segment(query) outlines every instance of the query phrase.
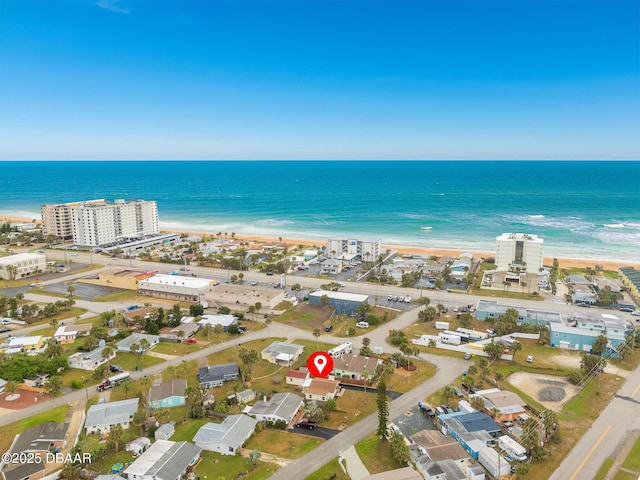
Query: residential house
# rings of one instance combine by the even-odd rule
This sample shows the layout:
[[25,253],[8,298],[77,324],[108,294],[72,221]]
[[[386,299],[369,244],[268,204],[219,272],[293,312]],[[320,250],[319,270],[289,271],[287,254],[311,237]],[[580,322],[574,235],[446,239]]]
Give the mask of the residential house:
[[187,469],[196,464],[200,457],[201,448],[194,445],[188,442],[174,442],[166,440],[155,440],[157,441],[124,470],[124,474],[128,480],[180,480],[187,473]]
[[197,323],[199,327],[204,329],[208,325],[213,329],[216,325],[220,325],[224,332],[231,324],[237,324],[238,320],[236,316],[229,314],[223,314],[213,315],[207,314],[201,316],[199,321]]
[[341,391],[339,381],[322,378],[313,378],[310,382],[308,386],[303,386],[302,392],[306,400],[326,401],[327,400],[336,398]]
[[24,384],[28,387],[37,388],[44,387],[48,383],[50,376],[49,374],[38,374],[34,376],[26,379],[24,379]]
[[43,348],[44,342],[45,341],[44,337],[38,335],[36,336],[23,336],[9,337],[0,347],[1,350],[6,354],[35,352]]
[[112,348],[110,349],[111,353],[108,358],[103,357],[103,352],[106,347],[100,347],[88,352],[78,352],[68,357],[69,367],[74,368],[81,369],[90,371],[94,371],[100,366],[106,363],[116,357],[116,350]]
[[175,433],[175,421],[170,421],[170,422],[163,424],[158,427],[154,433],[155,440],[169,440],[171,436]]
[[205,386],[208,389],[220,386],[222,386],[224,382],[238,379],[239,371],[237,363],[225,363],[227,364],[213,365],[214,366],[201,367],[198,372],[198,376],[200,384]]
[[155,335],[136,333],[134,333],[120,341],[116,345],[117,351],[127,352],[131,352],[131,346],[138,343],[139,351],[142,351],[142,346],[141,348],[140,343],[144,338],[149,344],[148,350],[152,348],[159,343],[160,336]]
[[382,472],[364,477],[362,477],[362,480],[423,480],[423,477],[411,467],[405,467],[383,472]]
[[513,420],[519,415],[526,412],[526,402],[513,392],[500,390],[496,388],[476,392],[473,396],[479,396],[483,398],[485,403],[484,410],[492,415],[497,412],[495,417],[498,421]]
[[288,424],[292,421],[298,411],[303,405],[303,398],[297,395],[290,393],[277,393],[269,400],[264,400],[256,402],[252,407],[247,407],[244,412],[260,421],[269,422],[283,421]]
[[12,454],[23,453],[35,453],[39,455],[43,455],[57,448],[64,448],[67,444],[66,438],[69,427],[69,423],[45,422],[25,430],[16,436],[8,452]]
[[74,343],[77,337],[82,336],[88,336],[93,325],[89,324],[82,324],[78,325],[72,324],[74,325],[61,326],[57,329],[53,336],[57,343],[61,344],[65,344]]
[[334,358],[333,369],[332,373],[336,379],[347,379],[362,380],[365,372],[369,378],[372,378],[377,367],[382,364],[382,360],[377,358],[357,355],[345,355],[340,358]]
[[206,393],[203,397],[203,405],[204,409],[213,408],[215,404],[215,397],[214,395],[210,393]]
[[168,408],[185,405],[186,401],[185,391],[187,386],[187,381],[183,379],[172,379],[155,386],[151,386],[149,394],[149,408]]
[[327,259],[321,263],[321,274],[338,274],[342,272],[342,261],[335,259]]
[[275,364],[288,365],[297,360],[304,351],[304,345],[293,344],[284,342],[274,342],[261,352],[261,358]]
[[293,385],[301,386],[310,378],[310,374],[308,371],[296,370],[290,369],[286,374],[286,384]]
[[195,335],[199,329],[200,325],[194,322],[195,323],[182,323],[176,327],[166,327],[160,330],[159,335],[160,341],[175,342],[179,342],[189,338]]
[[123,429],[128,429],[135,413],[138,409],[139,398],[120,401],[104,403],[91,406],[86,414],[85,429],[87,434],[108,432],[113,425],[120,424]]
[[31,462],[29,463],[23,463],[9,469],[5,469],[0,472],[5,480],[38,480],[44,478],[46,462],[37,463],[39,462]]
[[235,455],[245,442],[253,433],[258,421],[246,415],[230,415],[220,424],[212,423],[208,423],[202,426],[193,438],[193,442],[202,449],[217,452],[224,455]]
[[430,430],[424,429],[410,436],[411,440],[415,445],[419,446],[423,454],[427,455],[431,462],[435,462],[448,459],[456,461],[465,461],[470,457],[457,440],[450,436],[444,435],[439,430]]

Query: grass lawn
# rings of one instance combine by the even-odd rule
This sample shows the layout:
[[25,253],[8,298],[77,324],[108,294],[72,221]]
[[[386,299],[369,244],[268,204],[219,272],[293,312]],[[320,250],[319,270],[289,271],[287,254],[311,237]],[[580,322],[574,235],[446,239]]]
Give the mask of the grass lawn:
[[136,367],[143,369],[163,362],[166,360],[146,355],[142,355],[139,359],[135,354],[127,352],[118,352],[115,358],[109,363],[120,365],[124,371],[135,371]]
[[187,441],[192,442],[195,435],[200,428],[204,425],[211,422],[214,423],[212,419],[206,417],[201,419],[188,419],[183,425],[182,421],[176,421],[175,430],[174,434],[170,440],[173,441]]
[[245,448],[275,455],[279,457],[293,459],[297,458],[308,453],[325,441],[319,438],[300,434],[290,433],[280,430],[270,428],[266,428],[258,433],[254,433],[250,439],[245,444]]
[[620,470],[619,470],[614,477],[614,480],[637,480],[638,476],[635,474],[626,471]]
[[69,409],[69,405],[63,405],[47,411],[2,427],[2,435],[0,435],[0,451],[5,452],[9,449],[16,435],[27,429],[48,421],[59,422],[63,422]]
[[305,480],[327,480],[331,479],[336,480],[348,480],[351,478],[344,473],[341,467],[338,463],[338,459],[336,457],[312,474],[306,477]]
[[350,390],[344,390],[344,394],[335,401],[340,411],[331,412],[325,419],[320,426],[335,429],[343,429],[361,420],[377,410],[376,401],[376,389],[371,389],[372,393],[366,393],[362,391]]
[[614,460],[610,458],[606,458],[601,467],[598,470],[593,480],[604,480],[609,472],[614,463]]
[[201,456],[201,460],[197,465],[194,473],[204,479],[208,476],[212,479],[216,479],[220,478],[231,479],[240,478],[238,474],[242,474],[242,479],[257,480],[265,479],[272,475],[279,467],[275,464],[271,463],[259,462],[256,468],[249,464],[248,459],[240,456],[222,455],[216,452],[202,451]]
[[380,440],[374,433],[357,444],[356,443],[355,448],[362,461],[368,469],[370,474],[374,474],[396,469],[405,466],[396,461],[392,454],[389,442]]
[[499,290],[488,289],[478,288],[474,288],[471,293],[475,295],[490,297],[508,298],[515,299],[522,299],[531,300],[544,301],[544,298],[540,295],[535,295],[524,292],[524,293],[518,290],[511,290],[507,291]]
[[640,436],[636,441],[622,466],[629,469],[640,473]]
[[161,342],[152,349],[153,353],[154,352],[171,355],[182,356],[192,352],[200,350],[205,347],[210,345],[205,345],[193,344],[181,342],[182,343],[166,342]]
[[405,393],[423,383],[433,376],[436,372],[436,367],[432,364],[419,361],[413,363],[418,367],[416,371],[409,372],[401,368],[396,370],[396,374],[392,375],[388,386],[388,390],[396,391],[401,393]]

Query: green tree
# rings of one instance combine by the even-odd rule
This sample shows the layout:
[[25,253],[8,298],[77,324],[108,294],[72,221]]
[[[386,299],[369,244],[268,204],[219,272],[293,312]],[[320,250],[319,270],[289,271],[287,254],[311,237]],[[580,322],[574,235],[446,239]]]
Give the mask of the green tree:
[[485,404],[483,397],[479,396],[475,396],[471,398],[470,403],[472,407],[479,411],[483,411]]
[[252,365],[259,361],[259,357],[258,352],[254,349],[248,349],[243,347],[239,349],[238,355],[244,365],[246,365],[250,374],[252,369]]
[[268,336],[270,336],[270,325],[272,322],[273,321],[272,318],[269,317],[265,319],[265,324],[267,325],[268,331]]
[[592,352],[595,356],[596,355],[600,356],[606,351],[608,343],[608,338],[603,334],[602,334],[597,337],[595,341],[592,345]]
[[512,361],[515,361],[515,357],[517,352],[522,350],[522,344],[518,341],[517,340],[512,343],[511,347]]
[[393,457],[395,458],[397,462],[401,464],[405,464],[409,461],[410,457],[410,451],[408,446],[405,441],[404,435],[396,431],[393,431],[390,441],[390,445]]
[[316,339],[317,350],[319,350],[319,346],[318,339],[321,334],[321,332],[319,328],[314,328],[313,331],[313,335]]
[[473,317],[470,313],[466,312],[463,312],[458,320],[458,323],[459,327],[464,328],[471,329],[473,326]]
[[105,346],[102,350],[101,355],[102,360],[107,360],[107,367],[109,367],[111,359],[112,359],[114,353],[114,349],[113,348],[109,346]]
[[597,375],[600,371],[606,365],[606,361],[600,356],[591,354],[583,353],[580,364],[581,368],[586,375]]
[[442,389],[441,394],[442,397],[445,404],[450,404],[454,397],[455,397],[455,393],[453,389],[449,384]]
[[324,403],[324,408],[328,411],[333,411],[337,410],[337,403],[335,399],[331,398],[328,398]]
[[504,348],[502,344],[492,341],[484,346],[483,351],[488,354],[490,361],[494,361],[498,359],[502,356]]
[[54,338],[51,338],[47,340],[45,349],[44,353],[47,358],[53,358],[62,356],[64,352],[62,345],[58,344]]
[[119,448],[119,443],[122,438],[124,432],[121,424],[117,423],[110,427],[109,435],[109,439],[114,442],[115,447],[115,451],[118,452]]
[[376,433],[380,439],[384,439],[386,436],[387,425],[389,416],[388,400],[386,392],[387,392],[386,383],[383,377],[378,384],[378,391],[376,400],[378,413],[378,428]]
[[323,306],[327,306],[329,303],[330,299],[328,295],[326,294],[322,294],[324,295],[320,296],[320,302]]
[[57,394],[62,386],[63,380],[62,382],[62,377],[58,375],[55,375],[50,377],[47,385],[48,394],[53,395]]
[[261,457],[261,452],[254,450],[249,453],[248,460],[248,462],[252,465],[252,469],[258,468],[257,467]]
[[201,304],[197,303],[189,305],[189,312],[191,316],[195,317],[200,316],[204,314],[204,308]]
[[146,420],[148,418],[146,412],[143,410],[137,410],[134,415],[133,418],[133,424],[140,427],[141,429],[141,436],[143,435],[144,431],[143,427]]

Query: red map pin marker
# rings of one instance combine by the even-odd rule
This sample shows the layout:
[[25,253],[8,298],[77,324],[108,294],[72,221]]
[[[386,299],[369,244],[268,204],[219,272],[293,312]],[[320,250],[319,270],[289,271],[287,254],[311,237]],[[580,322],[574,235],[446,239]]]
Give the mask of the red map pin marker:
[[328,353],[319,351],[312,354],[309,358],[307,362],[307,366],[310,373],[315,377],[326,377],[330,374],[333,369],[333,359]]

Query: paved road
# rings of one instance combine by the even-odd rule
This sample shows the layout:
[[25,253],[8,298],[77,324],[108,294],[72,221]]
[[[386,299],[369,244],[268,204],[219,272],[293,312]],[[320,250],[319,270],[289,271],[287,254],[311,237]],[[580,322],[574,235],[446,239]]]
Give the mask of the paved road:
[[[304,478],[343,452],[377,430],[377,413],[374,413],[317,447],[310,453],[297,459],[273,474],[270,478],[276,480],[288,480],[294,478]],[[467,362],[457,359],[445,357],[434,357],[433,362],[438,368],[435,376],[397,399],[389,402],[389,418],[393,418],[416,405],[418,401],[422,400],[450,383],[466,368]],[[426,360],[425,356],[421,355],[422,360]]]
[[631,374],[616,394],[609,392],[608,394],[613,396],[612,400],[578,442],[551,477],[550,480],[591,480],[607,457],[613,457],[629,435],[640,432],[640,367],[637,367]]

